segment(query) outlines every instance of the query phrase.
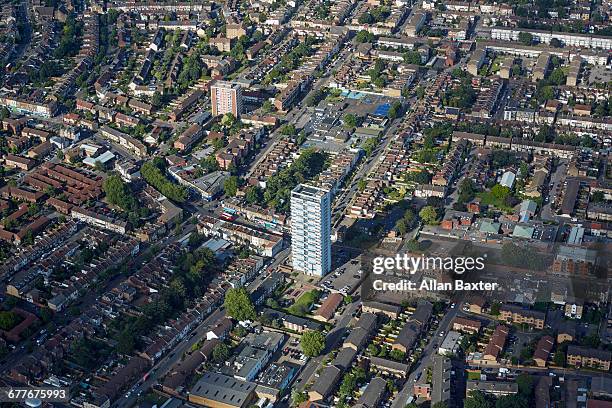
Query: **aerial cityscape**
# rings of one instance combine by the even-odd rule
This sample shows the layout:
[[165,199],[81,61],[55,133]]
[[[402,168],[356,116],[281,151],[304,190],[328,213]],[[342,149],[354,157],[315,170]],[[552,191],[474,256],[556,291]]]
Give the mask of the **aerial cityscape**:
[[612,0],[0,0],[0,403],[6,407],[153,408],[612,408],[612,27]]

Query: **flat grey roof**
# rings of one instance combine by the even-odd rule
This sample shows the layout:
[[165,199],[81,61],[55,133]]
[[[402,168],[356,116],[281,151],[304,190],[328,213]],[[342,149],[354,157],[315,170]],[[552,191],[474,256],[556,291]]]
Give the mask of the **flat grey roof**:
[[209,372],[205,372],[203,376],[195,385],[191,390],[190,393],[197,396],[233,406],[242,406],[245,400],[247,400],[257,385],[251,382],[242,381],[226,375]]
[[296,186],[292,192],[292,194],[298,194],[316,197],[321,197],[328,193],[328,191],[322,189],[314,186],[303,184],[298,184],[300,185]]
[[448,402],[451,397],[451,374],[452,364],[450,359],[439,355],[434,356],[434,363],[432,377],[432,386],[431,403],[433,405],[439,402]]

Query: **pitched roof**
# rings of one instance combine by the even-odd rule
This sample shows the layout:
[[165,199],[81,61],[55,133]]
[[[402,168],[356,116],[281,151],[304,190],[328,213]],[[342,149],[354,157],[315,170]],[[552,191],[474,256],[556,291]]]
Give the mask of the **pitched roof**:
[[336,310],[342,302],[344,298],[340,293],[331,293],[315,313],[317,315],[322,317],[326,320],[330,320],[334,315]]
[[343,347],[338,353],[332,363],[334,365],[340,368],[347,369],[351,366],[356,356],[357,351],[350,347]]
[[419,335],[419,331],[415,325],[409,322],[410,323],[406,323],[398,335],[396,339],[396,344],[400,344],[407,349],[411,349],[416,342]]
[[373,408],[377,407],[380,400],[385,392],[386,388],[386,381],[382,378],[377,376],[370,381],[364,392],[357,402],[358,405],[362,405],[368,408]]
[[373,365],[380,368],[385,368],[390,369],[396,371],[401,371],[407,373],[410,367],[406,364],[378,357],[371,357],[370,360]]
[[340,377],[341,371],[339,368],[332,365],[327,367],[323,369],[320,375],[313,385],[310,390],[316,392],[321,395],[325,399],[330,395],[334,389]]
[[357,348],[361,348],[365,343],[369,334],[365,329],[359,327],[351,331],[344,343],[349,344],[355,345]]
[[608,361],[612,360],[612,352],[592,348],[588,348],[579,346],[570,345],[567,351],[567,355],[577,355],[592,358],[596,358],[603,361]]
[[370,333],[374,330],[373,329],[377,326],[377,318],[376,314],[366,312],[361,315],[358,322],[357,321],[356,327],[359,327],[364,329]]

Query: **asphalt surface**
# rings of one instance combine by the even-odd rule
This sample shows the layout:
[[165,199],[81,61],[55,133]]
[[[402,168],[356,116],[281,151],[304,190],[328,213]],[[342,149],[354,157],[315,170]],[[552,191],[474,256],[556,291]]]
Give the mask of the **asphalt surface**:
[[191,349],[192,345],[204,338],[209,327],[225,316],[225,312],[223,308],[218,308],[199,325],[167,355],[161,358],[161,360],[151,368],[149,377],[146,381],[135,387],[132,387],[129,396],[127,393],[111,406],[118,408],[127,408],[136,403],[138,396],[145,392],[151,387],[159,382],[159,381],[175,364],[179,362],[183,354]]
[[[136,403],[138,397],[144,393],[151,387],[159,382],[164,376],[180,359],[185,352],[190,350],[193,345],[204,337],[208,328],[225,315],[222,309],[218,309],[208,317],[169,353],[165,356],[150,370],[150,374],[146,381],[131,388],[128,394],[113,404],[114,408],[127,408]],[[341,338],[337,334],[346,327],[352,318],[352,314],[359,306],[354,302],[346,307],[333,331],[328,334],[328,342],[336,342]],[[287,248],[276,255],[270,266],[266,268],[264,273],[258,276],[247,288],[251,293],[258,287],[268,274],[288,258],[291,249]],[[260,161],[264,158],[266,154],[280,138],[280,132],[277,131],[271,135],[264,149],[258,154],[258,158],[245,173],[250,174]],[[308,362],[298,378],[298,382],[310,378],[322,361],[323,355]],[[209,209],[216,213],[222,210],[213,203],[206,203],[203,205],[191,206],[190,210],[195,213],[210,215]],[[328,77],[323,77],[315,83],[311,92],[320,89],[326,85]],[[306,113],[307,107],[292,110],[291,114],[294,118]],[[343,52],[337,60],[333,63],[332,67],[336,66],[349,54]],[[330,351],[335,347],[331,344],[327,346]],[[187,231],[182,231],[180,235],[184,236]]]
[[346,332],[346,329],[353,318],[353,314],[360,306],[360,302],[353,302],[345,307],[343,312],[338,319],[332,330],[326,335],[326,350],[323,354],[315,358],[311,358],[297,377],[293,385],[292,389],[303,389],[305,385],[309,383],[313,375],[320,366],[329,353],[340,346]]
[[420,360],[413,365],[412,370],[406,382],[401,390],[395,397],[392,404],[391,408],[403,408],[407,403],[408,398],[413,395],[413,387],[417,378],[421,378],[425,369],[429,366],[433,366],[433,357],[436,355],[438,346],[442,341],[444,337],[440,337],[440,332],[448,333],[452,321],[460,311],[462,306],[459,301],[453,309],[448,309],[440,321],[436,330],[423,351]]
[[379,161],[382,154],[394,136],[400,124],[400,120],[395,120],[385,132],[382,137],[381,142],[372,153],[369,157],[362,158],[360,164],[351,180],[350,184],[342,190],[335,200],[334,204],[334,208],[332,216],[332,225],[335,226],[340,223],[358,189],[359,180],[366,179],[371,170]]
[[[127,408],[136,403],[138,397],[143,394],[151,387],[157,384],[175,364],[179,362],[183,354],[191,349],[194,344],[204,338],[208,329],[225,316],[225,312],[223,307],[217,309],[210,315],[188,335],[174,348],[166,355],[159,360],[150,371],[150,375],[146,381],[130,389],[130,394],[126,397],[125,395],[113,404],[112,406],[116,408]],[[270,265],[264,269],[262,273],[256,277],[257,278],[246,287],[249,292],[253,292],[269,274],[272,271],[283,262],[285,261],[289,254],[289,249],[285,249],[278,254]]]

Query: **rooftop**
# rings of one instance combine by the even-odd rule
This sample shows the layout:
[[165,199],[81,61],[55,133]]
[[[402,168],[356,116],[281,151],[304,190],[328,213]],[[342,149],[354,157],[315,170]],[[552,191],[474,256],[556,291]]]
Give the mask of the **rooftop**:
[[226,375],[210,372],[205,372],[204,374],[193,387],[190,391],[190,395],[208,399],[220,404],[224,404],[228,406],[241,407],[251,396],[255,390],[256,384],[249,382],[236,379]]

